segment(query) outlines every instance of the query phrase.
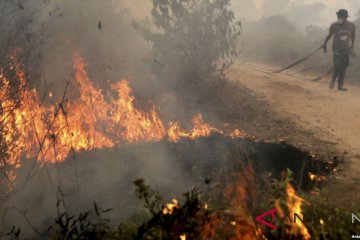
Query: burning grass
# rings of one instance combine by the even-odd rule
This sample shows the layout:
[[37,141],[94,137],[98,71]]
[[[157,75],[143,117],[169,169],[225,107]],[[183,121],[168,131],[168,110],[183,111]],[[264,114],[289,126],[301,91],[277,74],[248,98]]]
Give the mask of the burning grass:
[[[168,203],[155,191],[146,184],[143,179],[139,179],[134,182],[136,186],[136,194],[143,202],[147,213],[144,221],[127,221],[114,226],[106,216],[111,209],[103,209],[94,202],[92,210],[73,215],[68,211],[59,193],[57,204],[58,211],[57,216],[46,232],[42,233],[38,232],[38,239],[125,239],[129,240],[136,239],[161,239],[165,240],[182,239],[196,239],[200,240],[211,239],[216,240],[225,239],[238,240],[243,239],[247,240],[260,239],[264,240],[281,239],[297,240],[302,239],[341,239],[355,231],[349,229],[348,224],[336,218],[339,229],[333,228],[334,223],[331,214],[338,213],[340,209],[332,209],[327,205],[322,206],[328,208],[328,215],[321,215],[316,209],[319,205],[312,206],[296,193],[290,182],[291,178],[288,174],[287,178],[271,183],[272,188],[276,189],[279,196],[274,195],[266,201],[261,201],[258,206],[252,209],[246,204],[246,199],[252,198],[242,194],[238,195],[239,192],[246,192],[246,190],[240,190],[238,182],[229,183],[228,187],[235,190],[235,196],[240,198],[233,201],[227,201],[230,205],[217,206],[212,203],[208,203],[209,200],[204,192],[194,189],[184,194],[181,200],[173,199]],[[266,207],[275,203],[281,219],[289,219],[288,221],[277,220],[273,223],[278,225],[276,230],[265,227],[254,220],[253,214],[259,211],[263,211]],[[303,215],[303,222],[292,222],[289,216],[300,211]],[[6,235],[15,238],[19,237],[21,229],[14,228]],[[230,200],[227,195],[225,200]],[[285,190],[283,193],[278,190]]]
[[[62,240],[67,232],[73,237],[80,236],[86,239],[89,235],[96,239],[176,239],[182,235],[189,239],[259,239],[272,239],[274,232],[254,220],[257,215],[275,206],[275,202],[278,198],[282,211],[287,214],[305,209],[308,205],[302,204],[298,193],[288,191],[290,180],[280,178],[272,184],[268,172],[272,172],[274,176],[278,176],[288,168],[296,170],[301,169],[297,163],[307,155],[301,151],[283,144],[272,144],[244,139],[233,139],[216,133],[208,137],[204,137],[193,140],[184,138],[176,142],[163,141],[134,144],[113,149],[100,149],[77,154],[77,171],[82,174],[78,183],[80,187],[78,195],[83,199],[80,213],[74,203],[78,201],[74,196],[74,182],[67,183],[65,180],[74,178],[74,172],[68,170],[72,165],[71,158],[56,165],[48,164],[45,170],[29,181],[28,188],[33,189],[32,185],[42,182],[42,191],[34,195],[35,199],[42,198],[43,192],[51,192],[46,172],[59,173],[58,178],[63,179],[58,201],[65,201],[64,207],[60,203],[56,221],[52,224],[50,232],[40,231],[42,239],[53,235]],[[123,202],[131,188],[126,185],[128,176],[136,176],[131,172],[137,172],[136,166],[146,168],[145,162],[155,162],[150,156],[157,152],[168,152],[169,156],[176,156],[176,158],[167,160],[171,167],[169,173],[157,171],[159,175],[165,174],[168,187],[160,194],[145,184],[144,180],[136,181],[136,195],[143,201],[144,209],[139,206],[134,206],[135,201],[131,198]],[[114,210],[101,215],[105,218],[110,217],[111,221],[100,220],[95,209],[86,212],[86,199],[98,201],[105,207],[110,207]],[[176,190],[176,182],[187,182],[185,189],[190,185],[198,186],[199,189],[191,191],[183,197]],[[297,236],[301,234],[296,226],[284,224],[280,233],[284,236]],[[111,196],[118,192],[121,197],[118,201],[122,204],[112,205],[103,201],[99,195]],[[125,211],[125,207],[130,213],[129,219],[114,229],[119,220],[110,213],[120,214]],[[113,169],[115,173],[107,172],[107,181],[101,183],[94,171],[94,167],[99,171]],[[290,183],[294,186],[300,185],[306,188],[311,179],[299,181],[300,172],[294,172],[295,180]],[[316,166],[310,157],[304,171],[320,172],[321,165]],[[34,203],[26,216],[31,219],[38,214],[35,210],[38,206]],[[121,179],[118,172],[125,167],[128,174]],[[294,161],[282,161],[289,153],[293,154]],[[155,188],[161,188],[162,183],[152,183]],[[87,196],[85,188],[96,194]],[[177,172],[188,173],[178,177]],[[38,229],[48,229],[48,224]],[[138,157],[133,153],[141,153]],[[95,156],[101,156],[98,160]],[[122,164],[126,160],[128,164]],[[273,192],[269,189],[275,188]]]
[[[141,180],[135,181],[137,197],[144,201],[145,208],[139,220],[114,227],[114,223],[102,216],[110,211],[103,210],[94,203],[94,210],[73,214],[67,206],[65,196],[75,189],[66,189],[66,183],[59,184],[57,200],[57,211],[55,221],[44,231],[31,227],[40,238],[69,239],[255,239],[274,239],[280,237],[287,239],[309,239],[313,236],[327,236],[324,226],[319,234],[312,225],[282,223],[276,232],[266,228],[254,220],[257,213],[276,207],[280,217],[288,216],[305,211],[309,203],[296,192],[294,186],[301,190],[313,187],[323,175],[331,172],[329,166],[316,160],[308,154],[284,143],[273,144],[255,140],[238,129],[233,130],[216,128],[205,122],[200,114],[193,117],[193,129],[184,129],[178,121],[164,123],[157,108],[153,106],[145,111],[136,106],[134,97],[128,81],[122,80],[111,85],[109,92],[104,92],[95,86],[86,72],[86,64],[79,54],[74,55],[74,80],[72,89],[67,88],[62,98],[55,105],[47,104],[46,99],[54,97],[48,93],[43,101],[36,91],[28,86],[25,75],[17,61],[16,52],[11,57],[10,71],[16,74],[17,84],[11,83],[2,71],[0,75],[2,83],[0,91],[2,113],[0,123],[2,132],[1,147],[4,155],[0,167],[3,171],[10,190],[16,189],[17,173],[28,166],[30,170],[36,165],[38,169],[46,168],[47,174],[57,172],[58,178],[65,174],[70,152],[86,155],[86,152],[99,153],[114,151],[144,152],[142,156],[150,156],[155,152],[168,152],[177,157],[175,167],[184,168],[190,183],[201,186],[205,191],[193,190],[185,194],[185,199],[172,198],[165,200]],[[93,164],[92,159],[88,157],[80,162],[76,170],[90,177],[83,182],[93,185],[94,172],[86,172],[86,168]],[[106,164],[111,169],[119,169],[113,159],[104,160],[100,163],[103,168]],[[295,173],[293,181],[281,174],[289,168]],[[13,228],[6,235],[15,238],[20,237],[20,232]],[[130,154],[115,154],[121,159],[129,159]],[[98,183],[98,192],[104,192],[104,186]],[[34,159],[34,165],[26,163],[27,159]],[[323,225],[328,224],[328,219],[322,217]],[[46,178],[37,176],[44,185]],[[277,189],[272,194],[268,193],[269,188]],[[270,180],[278,178],[275,182],[270,184]],[[25,217],[27,212],[20,211]],[[162,147],[165,151],[156,151]]]
[[[243,136],[242,132],[238,130],[226,133],[205,123],[200,113],[193,117],[194,128],[190,130],[183,129],[179,122],[170,122],[167,128],[160,117],[157,108],[153,106],[147,112],[135,107],[134,98],[128,80],[122,80],[111,85],[112,92],[104,94],[100,89],[95,87],[85,70],[86,64],[84,60],[78,53],[74,54],[74,88],[69,94],[67,88],[61,100],[54,105],[47,105],[42,101],[35,89],[29,89],[24,73],[16,59],[17,52],[15,50],[11,59],[10,70],[16,74],[18,82],[11,84],[4,74],[0,75],[1,86],[0,90],[1,108],[5,113],[1,115],[0,120],[2,133],[1,146],[5,156],[0,165],[0,169],[5,169],[5,174],[10,185],[15,177],[12,170],[20,167],[20,160],[23,155],[28,159],[35,159],[40,162],[59,162],[64,161],[71,151],[77,152],[87,150],[106,148],[138,142],[155,142],[165,139],[172,141],[177,141],[181,138],[188,138],[193,139],[203,136],[208,136],[212,133],[220,133],[235,137]],[[15,90],[17,94],[15,98],[11,95],[15,92],[12,86],[17,86]],[[105,101],[107,95],[110,100]],[[46,97],[51,98],[51,93]],[[74,97],[68,98],[67,94]]]

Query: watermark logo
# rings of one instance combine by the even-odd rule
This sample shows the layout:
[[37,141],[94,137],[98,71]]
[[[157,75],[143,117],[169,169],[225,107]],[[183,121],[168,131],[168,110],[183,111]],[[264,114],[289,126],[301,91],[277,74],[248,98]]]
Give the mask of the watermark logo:
[[[281,217],[278,213],[277,215],[277,210],[278,209],[274,208],[256,217],[255,220],[260,223],[272,229],[276,229],[280,227],[274,224],[276,218],[278,218],[283,222],[297,223],[297,221],[300,221],[302,223],[304,222],[304,218],[299,216],[301,215],[296,213],[295,212],[293,216],[287,215],[281,218]],[[269,216],[271,216],[271,222],[266,221],[265,218]],[[302,213],[300,214],[303,215]]]
[[275,207],[274,209],[273,209],[262,214],[256,217],[255,220],[264,225],[268,227],[273,229],[277,229],[279,227],[275,225],[272,225],[274,224],[268,222],[264,220],[264,218],[270,215],[271,215],[272,219],[271,220],[273,223],[275,219],[275,217],[277,210]]
[[[355,223],[359,224],[360,222],[360,217],[357,215],[353,213],[352,214],[352,224],[356,224]],[[353,234],[351,238],[354,239],[360,239],[360,235],[358,234],[354,235]]]
[[354,224],[356,222],[360,223],[360,218],[356,215],[353,213],[352,214],[352,224]]

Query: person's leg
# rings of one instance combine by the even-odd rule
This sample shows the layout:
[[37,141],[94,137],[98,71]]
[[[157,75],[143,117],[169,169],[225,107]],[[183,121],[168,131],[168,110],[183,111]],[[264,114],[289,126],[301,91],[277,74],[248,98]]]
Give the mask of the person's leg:
[[332,78],[330,81],[329,86],[330,89],[333,89],[336,81],[339,75],[339,71],[335,66],[333,71]]
[[334,68],[333,75],[332,74],[332,79],[330,80],[329,87],[331,89],[333,89],[336,81],[339,75],[339,73],[338,69]]
[[338,89],[341,90],[347,90],[344,87],[345,76],[346,74],[346,70],[349,65],[349,55],[347,54],[342,54],[340,57],[340,63],[341,67],[339,71],[338,84]]
[[346,69],[347,68],[343,69],[339,72],[338,85],[338,89],[341,90],[345,90],[344,86],[344,82],[346,73]]
[[338,54],[334,54],[333,57],[334,68],[331,80],[330,79],[329,88],[332,89],[333,89],[336,81],[339,75],[339,65],[340,61],[339,60],[339,56]]

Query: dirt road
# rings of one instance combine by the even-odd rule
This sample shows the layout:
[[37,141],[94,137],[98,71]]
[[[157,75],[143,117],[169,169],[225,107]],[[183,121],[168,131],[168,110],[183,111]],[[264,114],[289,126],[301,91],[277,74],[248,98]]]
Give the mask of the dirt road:
[[339,197],[344,201],[360,199],[360,177],[360,88],[352,85],[345,85],[350,91],[344,92],[328,89],[328,78],[316,82],[311,80],[317,76],[309,74],[292,72],[287,72],[279,74],[272,74],[271,72],[276,69],[267,65],[256,64],[240,60],[232,66],[229,72],[230,79],[234,81],[238,81],[250,90],[253,94],[267,102],[270,106],[272,112],[290,120],[296,127],[304,129],[313,133],[321,140],[335,142],[338,150],[346,153],[345,163],[343,169],[334,176],[330,181],[333,185],[329,194],[339,201]]

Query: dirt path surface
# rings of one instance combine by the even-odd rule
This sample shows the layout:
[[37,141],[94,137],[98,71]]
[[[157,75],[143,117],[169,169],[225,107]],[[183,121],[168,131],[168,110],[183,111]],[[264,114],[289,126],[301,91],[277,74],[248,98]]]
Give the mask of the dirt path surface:
[[[360,202],[360,120],[360,88],[352,85],[346,85],[349,91],[343,92],[328,89],[328,77],[318,81],[312,81],[316,76],[309,74],[290,72],[276,74],[270,73],[276,69],[270,66],[238,60],[232,67],[229,72],[230,79],[234,81],[238,81],[247,88],[248,88],[251,94],[263,100],[269,105],[272,112],[282,118],[291,120],[289,122],[296,127],[312,133],[318,139],[325,142],[334,142],[336,150],[343,153],[345,163],[340,167],[338,172],[329,180],[329,198],[341,203],[352,202]],[[291,142],[297,146],[297,139]],[[334,149],[329,149],[329,151],[334,151]]]

